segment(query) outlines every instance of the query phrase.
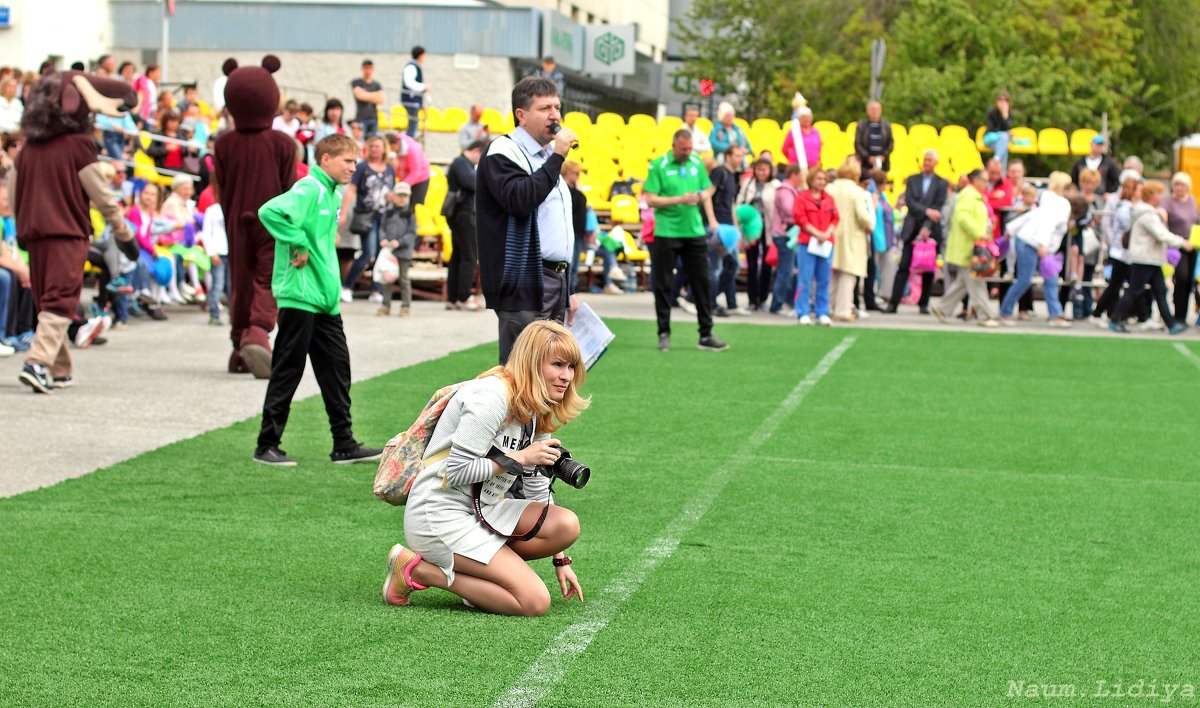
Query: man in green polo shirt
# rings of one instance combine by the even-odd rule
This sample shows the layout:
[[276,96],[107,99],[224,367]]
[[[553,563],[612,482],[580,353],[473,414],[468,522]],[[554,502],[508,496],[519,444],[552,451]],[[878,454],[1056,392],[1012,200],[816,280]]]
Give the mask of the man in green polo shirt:
[[706,227],[701,212],[701,205],[710,231],[715,233],[717,226],[711,199],[714,190],[702,161],[692,154],[693,143],[690,131],[682,129],[674,133],[671,153],[651,161],[643,192],[649,206],[655,210],[654,240],[651,246],[651,274],[657,318],[660,351],[668,351],[670,347],[670,295],[677,257],[689,281],[696,308],[700,334],[699,349],[709,351],[725,351],[729,346],[712,335],[711,288]]

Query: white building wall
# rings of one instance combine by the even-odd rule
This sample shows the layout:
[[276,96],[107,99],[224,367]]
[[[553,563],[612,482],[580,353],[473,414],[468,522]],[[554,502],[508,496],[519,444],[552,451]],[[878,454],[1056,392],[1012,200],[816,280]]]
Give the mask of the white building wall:
[[669,0],[498,0],[499,4],[511,7],[527,7],[554,10],[582,24],[588,24],[590,14],[592,23],[627,24],[639,25],[639,38],[636,46],[637,50],[660,62],[667,46],[669,33]]
[[10,8],[12,27],[0,30],[0,65],[15,66],[27,71],[35,71],[47,57],[53,55],[62,57],[61,67],[66,68],[77,60],[88,65],[106,51],[110,41],[108,0],[0,0]]

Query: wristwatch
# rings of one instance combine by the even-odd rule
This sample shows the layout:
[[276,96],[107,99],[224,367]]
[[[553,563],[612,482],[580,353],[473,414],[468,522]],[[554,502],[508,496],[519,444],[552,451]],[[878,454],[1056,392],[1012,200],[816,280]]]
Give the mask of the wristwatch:
[[565,556],[562,558],[553,558],[552,561],[553,566],[558,567],[566,566],[571,564],[573,560],[569,557]]

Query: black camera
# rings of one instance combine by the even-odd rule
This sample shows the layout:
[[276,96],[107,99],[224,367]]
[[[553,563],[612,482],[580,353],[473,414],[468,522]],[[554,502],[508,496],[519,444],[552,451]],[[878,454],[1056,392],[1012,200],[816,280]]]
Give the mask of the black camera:
[[537,469],[544,476],[560,480],[577,489],[583,488],[587,483],[590,477],[590,468],[572,457],[566,448],[558,447],[560,455],[555,463],[548,467],[539,465]]

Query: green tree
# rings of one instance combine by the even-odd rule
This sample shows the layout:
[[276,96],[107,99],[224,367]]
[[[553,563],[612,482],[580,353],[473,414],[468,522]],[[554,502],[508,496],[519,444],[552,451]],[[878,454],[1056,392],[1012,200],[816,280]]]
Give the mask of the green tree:
[[1141,37],[1135,48],[1135,66],[1137,74],[1145,80],[1145,89],[1130,96],[1130,109],[1118,138],[1124,151],[1142,155],[1150,169],[1171,170],[1170,146],[1178,137],[1200,131],[1200,21],[1200,0],[1173,0],[1167,3],[1156,0],[1139,0],[1135,3]]

